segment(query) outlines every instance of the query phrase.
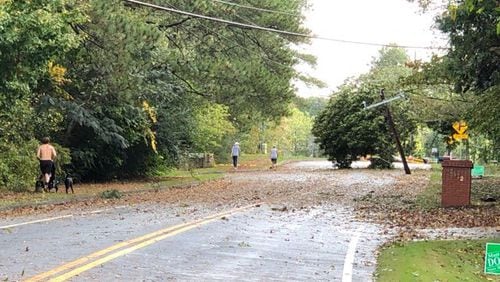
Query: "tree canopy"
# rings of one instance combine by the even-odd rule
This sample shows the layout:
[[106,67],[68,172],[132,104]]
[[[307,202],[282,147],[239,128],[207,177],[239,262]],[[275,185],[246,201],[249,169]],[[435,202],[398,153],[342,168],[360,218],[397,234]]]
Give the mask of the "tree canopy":
[[[446,109],[440,112],[449,113],[448,117],[436,116],[433,122],[435,128],[450,132],[452,123],[460,119],[467,120],[472,133],[480,139],[482,134],[492,141],[492,159],[499,159],[500,149],[500,117],[499,113],[500,103],[498,97],[500,90],[500,30],[500,21],[498,1],[494,0],[461,0],[449,2],[436,21],[436,27],[442,32],[449,37],[450,50],[443,56],[436,57],[429,63],[419,64],[415,69],[418,73],[412,78],[417,78],[419,89],[425,91],[425,95],[434,99],[428,104],[441,105]],[[422,7],[427,8],[435,1],[418,1]]]
[[[304,37],[290,36],[244,28],[164,11],[119,0],[45,0],[33,1],[3,0],[0,6],[0,95],[1,119],[0,136],[1,158],[8,160],[0,168],[0,186],[29,186],[36,173],[36,140],[49,135],[61,151],[69,153],[67,160],[59,163],[64,170],[71,171],[88,180],[144,176],[155,173],[161,167],[175,165],[185,152],[206,150],[221,152],[235,137],[245,135],[254,125],[269,121],[277,121],[289,113],[289,105],[295,95],[291,81],[302,76],[293,69],[295,64],[309,57],[290,48],[291,43],[305,42]],[[260,3],[261,8],[289,13],[275,14],[206,0],[188,1],[170,1],[156,0],[153,4],[217,18],[302,33],[309,32],[302,26],[303,18],[299,13],[306,4],[303,0],[282,1],[270,0]],[[12,183],[7,176],[20,165],[26,168],[19,183]]]
[[[387,47],[380,50],[379,56],[373,61],[370,72],[347,82],[337,92],[333,93],[328,105],[320,114],[314,122],[313,133],[316,137],[321,149],[327,154],[330,160],[338,162],[341,168],[350,167],[351,163],[360,156],[377,155],[384,160],[386,164],[390,165],[395,146],[385,121],[384,106],[378,107],[373,109],[365,110],[363,105],[370,105],[380,101],[379,93],[382,89],[394,96],[400,89],[402,80],[410,75],[411,71],[405,64],[408,58],[404,50],[396,47]],[[401,133],[402,139],[406,141],[408,151],[412,149],[412,144],[408,144],[409,138],[416,128],[416,124],[411,115],[408,102],[398,102],[399,106],[394,108],[394,114],[398,129]]]

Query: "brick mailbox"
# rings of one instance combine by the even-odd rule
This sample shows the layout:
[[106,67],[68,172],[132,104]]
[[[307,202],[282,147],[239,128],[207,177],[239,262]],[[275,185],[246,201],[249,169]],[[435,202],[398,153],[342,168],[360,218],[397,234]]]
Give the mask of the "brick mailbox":
[[474,164],[469,160],[444,160],[442,164],[442,200],[441,198],[442,207],[449,207],[466,206],[470,204],[471,188],[471,170]]

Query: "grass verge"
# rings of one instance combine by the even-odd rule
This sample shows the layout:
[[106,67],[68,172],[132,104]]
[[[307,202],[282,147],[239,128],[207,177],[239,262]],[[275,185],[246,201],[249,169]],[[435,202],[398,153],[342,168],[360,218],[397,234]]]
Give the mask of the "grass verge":
[[442,170],[441,165],[432,164],[432,166],[430,179],[427,187],[424,192],[417,196],[416,202],[418,207],[426,210],[440,207],[441,201],[441,188],[442,182],[441,184],[442,177],[441,179]]
[[484,264],[485,246],[486,242],[491,242],[500,243],[500,237],[487,240],[469,240],[447,241],[427,241],[400,243],[395,243],[383,249],[378,256],[377,270],[375,276],[377,281],[490,281],[500,281],[500,276],[484,275]]
[[72,202],[84,201],[96,198],[108,198],[109,191],[115,191],[121,195],[126,194],[160,190],[175,187],[181,187],[186,185],[190,185],[223,177],[224,173],[216,168],[209,168],[205,169],[195,169],[188,171],[175,170],[161,177],[142,181],[119,181],[93,184],[89,183],[80,184],[76,183],[74,187],[76,194],[68,194],[64,193],[64,185],[60,185],[58,193],[51,192],[47,193],[20,192],[0,191],[0,211],[27,206],[38,206],[50,204],[58,204]]
[[[473,179],[471,185],[471,205],[476,206],[493,205],[500,206],[500,172],[495,170],[497,167],[486,167],[486,171],[489,172],[487,176],[481,179]],[[416,202],[418,207],[427,210],[441,207],[442,169],[440,164],[433,164],[429,183],[425,191],[421,194],[417,196]],[[492,197],[497,200],[494,202],[485,202],[481,199]]]

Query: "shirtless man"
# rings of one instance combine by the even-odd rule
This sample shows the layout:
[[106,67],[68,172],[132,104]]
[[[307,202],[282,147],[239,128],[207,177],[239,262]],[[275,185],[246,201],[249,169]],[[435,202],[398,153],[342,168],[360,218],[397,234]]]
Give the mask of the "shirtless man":
[[50,141],[49,137],[46,137],[42,138],[42,143],[39,147],[37,153],[37,158],[39,159],[40,163],[40,168],[41,172],[44,177],[44,184],[46,188],[48,184],[51,176],[51,175],[53,163],[57,155],[55,149],[51,144],[50,146]]

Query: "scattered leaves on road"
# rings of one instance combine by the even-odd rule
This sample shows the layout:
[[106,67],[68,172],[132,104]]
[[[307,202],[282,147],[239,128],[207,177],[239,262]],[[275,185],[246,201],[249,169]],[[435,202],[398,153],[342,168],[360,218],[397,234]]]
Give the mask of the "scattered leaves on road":
[[[374,170],[360,169],[344,170],[296,168],[292,166],[283,166],[275,170],[253,168],[249,169],[241,168],[237,171],[228,173],[221,179],[209,181],[199,184],[186,184],[176,187],[161,187],[157,182],[154,189],[144,190],[145,183],[122,183],[100,184],[96,186],[82,186],[78,189],[89,189],[86,194],[93,194],[97,196],[85,198],[66,198],[63,202],[41,205],[27,205],[12,209],[0,211],[0,217],[18,215],[79,213],[88,210],[121,205],[133,205],[145,203],[180,207],[179,215],[185,212],[193,213],[197,211],[194,207],[203,207],[214,210],[220,210],[255,203],[266,202],[274,212],[294,212],[298,210],[308,210],[325,206],[341,206],[354,211],[359,220],[381,223],[390,228],[409,227],[400,231],[400,238],[412,238],[420,236],[413,229],[422,228],[500,226],[500,207],[498,203],[461,208],[441,208],[423,209],[418,207],[417,198],[428,187],[431,171],[415,171],[410,175],[405,175],[401,170]],[[481,197],[485,193],[489,195],[498,196],[500,184],[500,178],[481,179],[482,194],[474,193],[473,200]],[[104,191],[117,191],[122,197],[110,197],[105,199],[98,196]],[[17,196],[9,194],[0,196],[15,200]]]

